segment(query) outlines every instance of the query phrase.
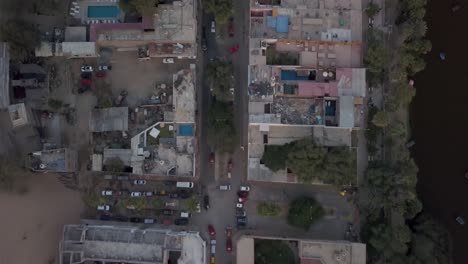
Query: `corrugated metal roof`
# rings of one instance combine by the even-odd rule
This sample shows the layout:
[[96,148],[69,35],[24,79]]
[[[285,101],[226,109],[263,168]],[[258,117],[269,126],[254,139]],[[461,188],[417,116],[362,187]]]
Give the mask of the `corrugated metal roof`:
[[64,55],[74,56],[79,57],[89,57],[96,56],[96,46],[95,42],[63,42],[62,45],[62,50]]
[[121,131],[128,131],[128,107],[110,107],[112,108],[96,109],[92,110],[92,117],[90,120],[89,128],[91,132]]

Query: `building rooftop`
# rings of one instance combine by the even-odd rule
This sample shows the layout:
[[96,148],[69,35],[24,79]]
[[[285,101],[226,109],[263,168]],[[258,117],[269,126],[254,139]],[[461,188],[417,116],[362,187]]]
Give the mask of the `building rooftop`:
[[63,240],[60,244],[60,264],[76,264],[88,261],[123,262],[137,264],[165,264],[169,256],[169,252],[180,252],[179,263],[201,264],[205,263],[205,256],[206,246],[204,242],[197,232],[177,232],[169,230],[149,229],[143,229],[131,227],[80,225],[68,225],[64,226]]
[[10,98],[9,89],[10,91],[9,82],[9,72],[10,68],[9,63],[10,59],[9,48],[8,44],[4,42],[0,42],[0,109],[6,108],[10,103]]
[[195,110],[196,106],[195,95],[195,65],[192,64],[189,69],[182,70],[177,73],[173,75],[173,97],[174,117],[175,122],[195,122]]
[[68,42],[86,42],[87,40],[86,27],[82,26],[78,26],[72,27],[70,26],[65,28],[65,41]]
[[62,53],[64,56],[77,57],[93,57],[97,56],[96,47],[96,43],[94,42],[63,42],[62,45]]
[[76,151],[65,148],[60,149],[56,149],[40,151],[34,152],[29,154],[29,160],[30,166],[33,171],[39,171],[62,172],[75,172],[77,168],[77,155]]
[[128,111],[128,107],[112,107],[108,108],[98,109],[93,109],[91,118],[89,122],[89,128],[91,132],[96,132],[119,131],[128,131],[128,117],[129,113]]
[[158,41],[190,43],[195,43],[197,30],[195,0],[182,0],[178,1],[173,1],[172,4],[159,4],[154,15],[154,39]]

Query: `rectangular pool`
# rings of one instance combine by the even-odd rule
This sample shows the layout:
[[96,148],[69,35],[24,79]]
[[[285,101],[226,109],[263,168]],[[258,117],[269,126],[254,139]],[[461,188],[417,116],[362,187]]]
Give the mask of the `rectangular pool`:
[[119,7],[114,5],[115,6],[88,6],[88,11],[87,16],[90,18],[111,18],[116,17],[120,14],[120,10]]
[[193,134],[193,126],[191,125],[180,125],[179,128],[178,132],[180,133],[177,133],[181,136],[192,136]]

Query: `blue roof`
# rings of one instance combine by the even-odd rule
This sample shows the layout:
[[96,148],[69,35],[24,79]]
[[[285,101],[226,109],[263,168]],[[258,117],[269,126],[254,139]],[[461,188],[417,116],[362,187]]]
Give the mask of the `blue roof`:
[[278,16],[276,19],[276,31],[279,33],[287,33],[288,31],[289,17],[287,16]]
[[275,27],[276,29],[277,23],[276,17],[268,16],[267,17],[266,22],[267,26],[274,29]]

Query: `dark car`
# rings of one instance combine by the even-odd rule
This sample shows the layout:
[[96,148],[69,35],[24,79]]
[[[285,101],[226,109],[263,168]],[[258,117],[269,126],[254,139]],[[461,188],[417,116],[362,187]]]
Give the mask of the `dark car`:
[[237,217],[237,226],[238,228],[242,228],[246,226],[247,224],[247,217]]
[[113,218],[117,221],[123,222],[127,222],[128,221],[128,217],[124,216],[116,216]]
[[208,195],[205,195],[203,200],[204,202],[204,207],[207,211],[210,207],[209,195],[208,197]]
[[176,185],[176,181],[164,181],[164,185],[168,186],[172,186]]
[[249,193],[250,192],[244,191],[238,191],[238,193],[237,191],[238,197],[243,198],[247,198]]
[[189,221],[188,218],[178,218],[174,220],[174,224],[177,225],[187,225]]
[[209,235],[213,238],[215,237],[216,233],[214,228],[210,223],[208,226]]
[[162,209],[162,214],[164,215],[168,215],[169,216],[173,215],[173,210],[168,209],[164,209],[163,211]]
[[81,78],[84,79],[91,79],[92,77],[92,73],[90,72],[82,72],[81,74]]
[[190,191],[182,190],[178,192],[178,196],[179,194],[180,198],[185,199],[187,199],[191,197],[192,196],[192,192]]
[[213,152],[211,152],[209,156],[209,162],[213,164],[215,160],[215,153]]
[[109,215],[100,215],[99,219],[104,221],[108,221],[112,220],[112,217]]
[[207,43],[206,32],[206,28],[204,27],[202,27],[202,38],[201,42],[202,50],[205,51],[207,50]]
[[238,216],[245,217],[246,215],[246,211],[242,208],[236,208],[236,216]]
[[171,198],[179,198],[179,193],[177,192],[172,192],[174,193],[170,193],[169,196]]
[[138,217],[133,217],[129,218],[129,221],[134,223],[138,223],[143,222],[143,219]]

